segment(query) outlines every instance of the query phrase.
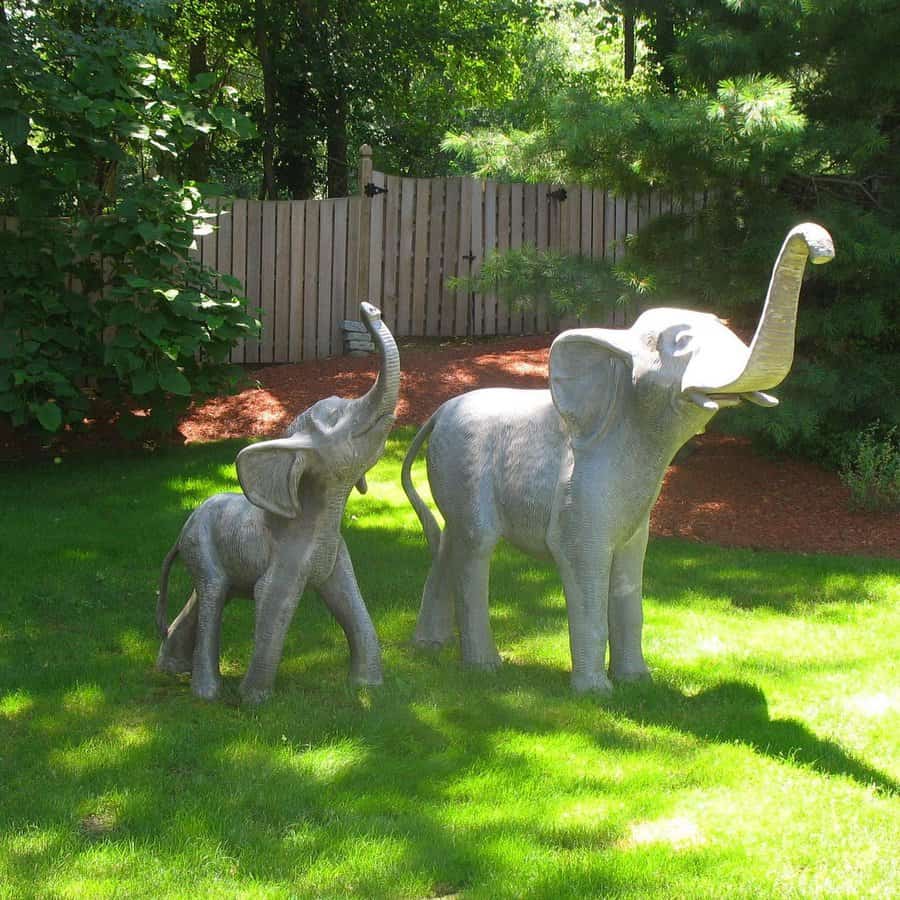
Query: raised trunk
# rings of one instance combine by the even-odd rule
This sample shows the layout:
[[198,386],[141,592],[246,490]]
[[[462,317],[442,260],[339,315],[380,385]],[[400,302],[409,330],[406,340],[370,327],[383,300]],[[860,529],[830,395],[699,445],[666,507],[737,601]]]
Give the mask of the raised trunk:
[[400,378],[399,352],[393,337],[381,319],[380,311],[366,302],[361,307],[363,320],[379,350],[381,358],[381,366],[374,385],[359,401],[361,409],[360,420],[368,425],[372,425],[379,419],[386,415],[393,416],[399,394]]
[[745,363],[740,367],[740,360],[733,359],[731,371],[721,371],[722,380],[718,383],[685,385],[686,389],[690,388],[717,393],[736,394],[767,390],[779,384],[789,372],[793,360],[796,319],[800,288],[807,258],[816,265],[830,261],[834,255],[833,243],[827,231],[818,225],[806,223],[794,228],[786,237],[774,267],[762,315]]

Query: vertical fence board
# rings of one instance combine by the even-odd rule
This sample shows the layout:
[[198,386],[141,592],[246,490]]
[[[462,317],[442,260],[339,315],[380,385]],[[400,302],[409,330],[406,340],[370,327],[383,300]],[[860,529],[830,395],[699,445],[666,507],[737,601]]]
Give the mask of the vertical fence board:
[[319,224],[320,202],[307,200],[305,234],[304,259],[304,289],[302,358],[306,360],[315,358],[317,345],[316,340],[317,314],[316,306],[318,295]]
[[[537,218],[536,245],[539,250],[543,250],[549,248],[549,225],[550,205],[553,201],[549,198],[550,184],[540,182],[537,186]],[[536,316],[536,328],[539,333],[543,333],[549,329],[550,323],[549,311],[546,302],[542,300],[538,304]]]
[[[247,249],[247,200],[237,199],[233,202],[231,211],[232,221],[232,246],[231,263],[229,272],[241,283],[244,295],[248,297],[248,312],[255,315],[247,291],[246,263]],[[232,350],[231,361],[238,363],[246,362],[246,343],[245,339],[240,339]]]
[[[218,219],[218,228],[217,237],[218,247],[217,270],[224,274],[231,274],[232,268],[232,246],[233,216],[231,206],[229,205],[220,212]],[[233,348],[230,357],[231,361],[235,361],[235,353]],[[218,284],[220,288],[228,289],[219,279]]]
[[590,255],[593,259],[602,259],[605,251],[605,209],[606,193],[600,189],[593,189],[592,194],[592,237]]
[[[484,257],[483,231],[484,227],[484,182],[478,179],[470,179],[471,203],[471,244],[470,255],[473,257],[471,261],[471,273],[476,277],[480,272]],[[473,295],[469,307],[469,319],[472,323],[472,335],[480,333],[481,322],[480,311]]]
[[362,226],[362,210],[364,205],[368,203],[367,197],[357,195],[349,198],[348,223],[348,236],[345,303],[343,318],[352,319],[357,318],[360,299],[358,292],[360,241],[360,234]]
[[[515,183],[510,186],[510,248],[517,249],[522,247],[524,236],[524,186],[520,183]],[[508,316],[508,322],[506,333],[521,335],[525,330],[525,318],[522,311],[508,306],[505,312]]]
[[[485,181],[483,192],[483,213],[482,240],[485,258],[497,250],[498,220],[497,183],[492,181]],[[496,292],[492,291],[476,295],[480,300],[483,316],[483,334],[497,334],[499,326],[498,322],[503,310]]]
[[433,179],[432,185],[430,211],[429,246],[427,273],[427,290],[425,335],[437,337],[440,333],[440,310],[442,291],[442,238],[443,234],[446,186],[446,179]]
[[[370,205],[370,234],[367,295],[366,299],[380,309],[383,304],[383,279],[384,237],[384,222],[387,197],[383,192],[374,196],[368,201]],[[386,176],[380,172],[372,172],[372,183],[378,187],[384,188],[386,184]]]
[[593,240],[592,233],[594,216],[593,215],[593,203],[594,193],[593,189],[587,186],[582,186],[580,191],[581,195],[581,226],[580,249],[581,254],[587,257],[591,257],[593,252]]
[[[459,240],[457,262],[457,271],[462,278],[471,275],[471,261],[470,257],[472,245],[472,179],[465,178],[460,181],[461,196]],[[456,293],[455,324],[455,335],[460,336],[466,336],[467,332],[469,297],[469,292],[460,290]]]
[[291,201],[291,232],[290,236],[291,252],[291,262],[289,288],[290,302],[289,329],[289,362],[299,362],[303,357],[304,274],[305,270],[305,229],[306,201]]
[[289,362],[290,315],[291,231],[291,201],[277,201],[276,210],[275,264],[274,317],[275,326],[274,333],[273,362]]
[[275,332],[277,325],[275,313],[276,241],[276,223],[277,201],[262,203],[262,239],[260,269],[261,284],[260,291],[265,326],[260,339],[259,358],[261,363],[269,363],[273,361]]
[[[529,184],[524,186],[523,197],[523,214],[524,218],[523,243],[533,247],[537,247],[538,188],[537,184]],[[533,306],[523,313],[523,333],[533,333],[537,331],[537,307]]]
[[387,193],[385,203],[385,221],[383,242],[384,252],[382,311],[382,318],[389,329],[396,333],[398,314],[398,297],[397,286],[399,239],[399,224],[401,192],[401,179],[396,176],[388,176],[386,180]]
[[415,223],[415,178],[402,178],[399,232],[398,293],[397,334],[404,336],[411,334],[412,304],[413,242]]
[[[346,293],[347,234],[349,212],[349,198],[335,198],[332,202],[334,211],[332,269],[331,326],[331,355],[343,353],[341,324],[347,304]],[[358,310],[352,318],[356,319],[359,315]]]
[[260,339],[251,338],[246,341],[245,361],[249,363],[258,363],[260,342],[272,330],[272,323],[266,320],[260,308],[262,203],[258,201],[247,201],[246,282],[248,301],[255,314],[260,316],[262,323]]
[[331,354],[331,315],[333,238],[334,200],[324,200],[320,202],[319,220],[318,291],[316,341],[316,358],[322,358]]
[[412,335],[425,335],[426,318],[427,266],[429,223],[428,218],[432,183],[430,179],[416,179],[415,233],[412,293]]
[[446,207],[443,258],[443,277],[445,282],[443,292],[440,319],[440,334],[445,337],[453,335],[458,291],[449,289],[446,285],[446,279],[459,275],[459,236],[461,193],[461,179],[453,177],[446,180]]
[[[502,253],[511,248],[513,235],[512,194],[512,185],[508,183],[498,183],[497,188],[497,252]],[[510,311],[508,303],[498,299],[496,333],[510,334]]]

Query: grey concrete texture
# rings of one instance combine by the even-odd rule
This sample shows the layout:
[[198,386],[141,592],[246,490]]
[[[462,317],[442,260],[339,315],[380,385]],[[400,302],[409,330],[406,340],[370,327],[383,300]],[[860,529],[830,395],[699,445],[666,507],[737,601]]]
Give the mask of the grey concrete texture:
[[[400,381],[399,351],[378,310],[366,302],[361,304],[361,315],[381,354],[380,370],[372,388],[361,398],[327,397],[295,417],[282,438],[252,444],[240,451],[235,462],[243,494],[223,493],[209,498],[191,514],[163,563],[156,620],[162,639],[156,668],[169,673],[190,673],[193,694],[211,701],[222,691],[219,663],[222,612],[226,604],[236,596],[252,599],[255,605],[254,641],[251,662],[239,689],[246,703],[260,703],[271,694],[283,651],[285,636],[304,587],[314,587],[344,631],[349,647],[351,681],[372,686],[382,682],[381,649],[340,530],[346,501],[353,487],[366,492],[365,473],[380,459],[394,419]],[[167,620],[168,571],[178,556],[187,565],[194,590],[171,626]]]
[[[528,554],[554,561],[562,578],[567,610],[572,667],[571,682],[574,691],[610,692],[613,682],[650,678],[642,647],[642,579],[651,510],[659,494],[666,468],[681,445],[704,428],[719,409],[745,402],[769,407],[779,402],[767,393],[785,378],[792,364],[797,306],[806,262],[823,263],[835,256],[831,238],[821,226],[807,223],[790,230],[777,257],[759,324],[749,347],[715,315],[674,308],[649,309],[628,329],[580,328],[561,333],[550,347],[549,390],[481,389],[444,402],[415,437],[402,467],[402,483],[423,527],[432,557],[413,640],[420,647],[442,647],[458,629],[463,663],[488,670],[501,662],[491,631],[488,602],[490,561],[501,537]],[[443,531],[411,482],[411,465],[427,439],[427,480],[445,523]]]

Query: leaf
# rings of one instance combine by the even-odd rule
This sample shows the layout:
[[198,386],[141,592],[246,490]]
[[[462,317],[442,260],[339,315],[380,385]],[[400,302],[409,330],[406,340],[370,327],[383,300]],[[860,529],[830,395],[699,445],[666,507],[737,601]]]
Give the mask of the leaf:
[[22,402],[20,396],[14,392],[9,391],[7,392],[0,393],[0,412],[10,413],[21,406]]
[[208,72],[201,72],[191,81],[191,87],[197,91],[205,91],[212,87],[216,84],[218,76],[214,73]]
[[32,408],[35,415],[41,425],[46,431],[53,432],[58,430],[62,422],[62,410],[54,403],[48,402]]
[[30,121],[27,115],[20,113],[15,113],[4,112],[0,114],[0,133],[8,144],[13,147],[25,144],[28,138],[30,127]]
[[134,230],[143,238],[146,243],[149,243],[159,238],[161,231],[158,225],[150,222],[141,222],[135,226]]
[[153,390],[157,385],[157,378],[155,372],[148,370],[144,370],[133,373],[131,377],[131,381],[132,393],[136,396],[143,395]]
[[161,388],[171,393],[182,396],[190,396],[191,392],[191,387],[190,383],[183,373],[175,368],[168,368],[160,371],[158,381]]

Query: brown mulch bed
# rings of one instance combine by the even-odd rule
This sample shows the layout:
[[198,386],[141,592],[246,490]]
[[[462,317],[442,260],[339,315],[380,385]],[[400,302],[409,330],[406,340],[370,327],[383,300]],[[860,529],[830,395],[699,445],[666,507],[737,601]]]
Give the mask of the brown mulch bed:
[[[732,546],[790,551],[870,555],[900,558],[900,516],[856,512],[849,508],[848,493],[834,473],[806,462],[790,459],[773,460],[754,453],[747,441],[710,432],[694,441],[694,452],[667,471],[662,493],[652,515],[652,533]],[[377,359],[340,357],[303,364],[261,367],[249,373],[258,385],[232,397],[217,399],[191,411],[179,427],[187,442],[275,433],[312,402],[330,394],[350,396],[364,392],[373,381]],[[397,419],[400,424],[420,424],[446,399],[473,388],[492,386],[546,387],[549,337],[496,340],[490,343],[401,347],[402,385]]]

